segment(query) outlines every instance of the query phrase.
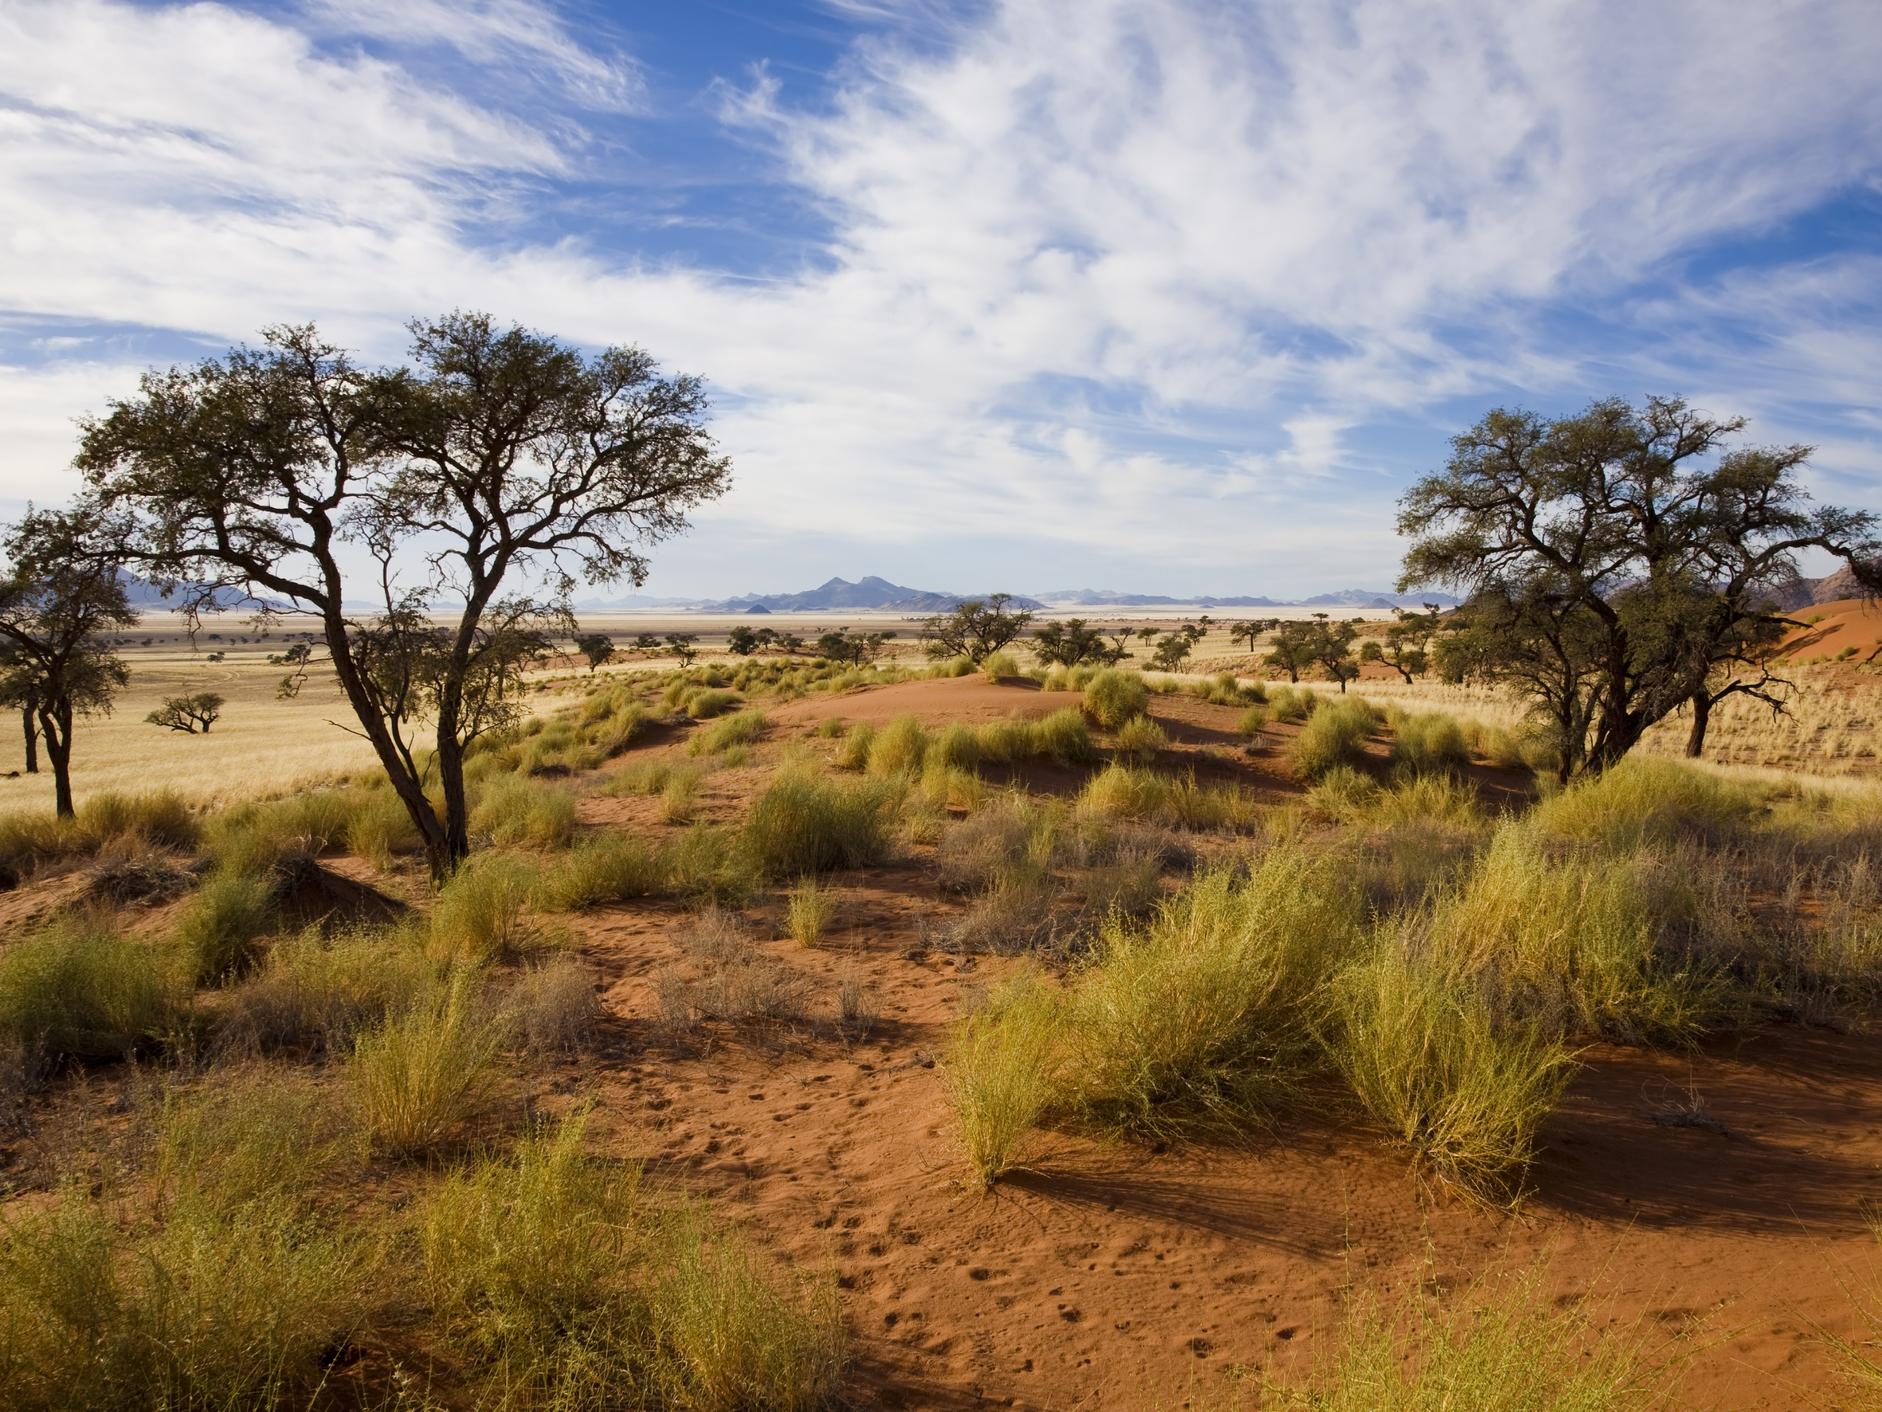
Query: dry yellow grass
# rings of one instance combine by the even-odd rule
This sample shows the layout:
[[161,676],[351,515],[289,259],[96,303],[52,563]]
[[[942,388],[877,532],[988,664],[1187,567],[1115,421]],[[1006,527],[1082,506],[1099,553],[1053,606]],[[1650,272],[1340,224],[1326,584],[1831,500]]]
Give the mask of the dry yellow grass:
[[[215,626],[221,640],[200,637],[196,653],[166,614],[149,618],[120,651],[132,674],[110,715],[81,720],[74,735],[73,782],[78,802],[102,792],[138,793],[165,788],[203,803],[226,803],[286,794],[377,766],[366,741],[342,728],[353,723],[351,710],[330,673],[315,671],[296,699],[278,700],[277,688],[287,669],[266,660],[286,645],[280,633],[261,643],[247,626],[233,621]],[[41,774],[5,777],[23,766],[23,743],[16,715],[0,712],[0,810],[51,808],[53,783],[42,753]],[[222,715],[208,735],[183,735],[147,723],[144,716],[169,696],[213,690],[227,699]],[[531,700],[537,711],[548,711],[572,698],[548,694]],[[221,663],[206,660],[216,650],[227,654]]]

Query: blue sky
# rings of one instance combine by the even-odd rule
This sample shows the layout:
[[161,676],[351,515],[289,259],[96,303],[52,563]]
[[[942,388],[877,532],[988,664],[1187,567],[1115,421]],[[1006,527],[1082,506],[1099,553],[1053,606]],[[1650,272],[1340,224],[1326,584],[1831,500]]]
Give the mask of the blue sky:
[[140,367],[212,353],[274,321],[312,319],[374,359],[397,359],[408,316],[476,306],[592,346],[630,341],[709,381],[738,486],[656,557],[648,592],[691,596],[799,588],[835,573],[965,590],[1095,586],[1219,594],[1385,585],[1394,575],[1393,501],[1411,477],[1442,462],[1446,437],[1498,403],[1565,411],[1599,395],[1669,393],[1752,418],[1757,440],[1814,443],[1813,492],[1882,511],[1882,15],[1871,0],[1790,3],[1328,0],[841,0],[559,4],[546,0],[310,0],[273,4],[0,0],[0,509],[70,494],[71,418],[130,388]]

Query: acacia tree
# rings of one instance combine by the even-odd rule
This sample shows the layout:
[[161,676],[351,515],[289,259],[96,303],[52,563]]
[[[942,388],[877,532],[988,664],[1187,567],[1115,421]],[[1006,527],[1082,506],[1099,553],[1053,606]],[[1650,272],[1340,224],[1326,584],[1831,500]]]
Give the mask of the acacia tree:
[[598,633],[589,633],[576,636],[574,640],[577,651],[585,658],[591,675],[614,656],[615,645],[611,637]]
[[95,510],[39,511],[30,508],[0,539],[8,567],[0,582],[0,638],[9,650],[6,687],[9,698],[30,714],[28,744],[30,762],[34,733],[42,740],[53,777],[56,813],[63,818],[75,815],[70,766],[74,722],[85,715],[108,713],[115,695],[128,679],[128,670],[111,649],[108,633],[137,623],[119,572],[121,564]]
[[1034,650],[1039,659],[1046,664],[1072,667],[1091,662],[1105,662],[1110,652],[1102,632],[1089,626],[1084,618],[1069,618],[1062,621],[1049,621],[1034,632]]
[[226,699],[214,691],[168,697],[161,706],[146,715],[145,722],[179,733],[208,735],[214,723],[219,718]]
[[1349,682],[1358,677],[1359,665],[1353,654],[1352,645],[1358,634],[1359,620],[1350,620],[1334,623],[1326,613],[1315,613],[1306,633],[1307,653],[1310,660],[1321,668],[1328,678],[1338,683],[1341,693],[1345,693]]
[[1286,674],[1290,683],[1298,683],[1302,673],[1313,664],[1313,624],[1305,620],[1278,621],[1269,651],[1264,658],[1264,664]]
[[[301,613],[319,620],[330,664],[365,736],[419,832],[435,879],[445,878],[469,850],[464,751],[513,698],[519,650],[540,623],[562,616],[576,583],[645,582],[645,548],[684,530],[691,508],[724,492],[731,470],[706,433],[707,397],[696,378],[662,375],[645,351],[624,345],[589,357],[545,335],[460,313],[411,325],[413,367],[368,371],[308,326],[268,329],[262,347],[143,377],[137,394],[84,425],[79,461],[97,504],[121,519],[124,544],[163,586],[179,589],[191,623],[222,606],[217,594],[230,588],[267,600],[266,614]],[[406,727],[428,719],[432,748],[421,755]],[[434,769],[443,799],[442,818],[425,794]],[[350,604],[371,595],[379,609],[361,617]]]
[[20,712],[23,740],[24,774],[39,773],[39,730],[37,718],[37,682],[30,665],[10,640],[0,637],[0,704]]
[[[1773,606],[1798,576],[1797,555],[1813,549],[1847,561],[1865,591],[1882,589],[1873,514],[1812,504],[1796,482],[1811,447],[1728,447],[1745,420],[1709,418],[1678,399],[1652,398],[1639,410],[1618,399],[1597,402],[1578,415],[1547,422],[1531,413],[1498,409],[1455,439],[1447,469],[1418,482],[1400,503],[1400,532],[1411,538],[1400,585],[1452,584],[1488,606],[1465,615],[1474,643],[1466,654],[1478,675],[1526,690],[1555,731],[1560,773],[1599,772],[1622,758],[1652,724],[1712,691],[1753,642],[1791,621]],[[1549,697],[1536,694],[1538,675],[1553,683]],[[1580,701],[1557,699],[1572,686]]]
[[984,600],[966,599],[949,613],[936,615],[923,621],[920,633],[924,651],[932,658],[965,657],[976,666],[1017,639],[1034,618],[1032,612],[1007,608],[1013,595],[997,592]]
[[1441,623],[1442,611],[1438,604],[1426,603],[1423,612],[1414,612],[1401,608],[1394,608],[1395,621],[1385,628],[1381,639],[1369,639],[1361,646],[1360,657],[1361,662],[1380,662],[1393,668],[1408,685],[1427,671],[1430,663],[1430,644]]

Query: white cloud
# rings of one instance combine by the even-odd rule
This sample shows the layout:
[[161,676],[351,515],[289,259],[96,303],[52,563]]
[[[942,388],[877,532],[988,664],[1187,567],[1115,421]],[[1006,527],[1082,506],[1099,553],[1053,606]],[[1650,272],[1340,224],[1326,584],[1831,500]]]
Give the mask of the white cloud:
[[[592,242],[488,238],[537,191],[589,160],[575,111],[642,101],[632,61],[594,48],[546,7],[514,0],[384,6],[322,0],[300,14],[318,29],[406,46],[399,61],[320,45],[290,23],[209,4],[146,10],[100,0],[0,0],[0,307],[47,316],[137,323],[234,340],[275,319],[314,317],[379,357],[397,353],[404,316],[468,304],[594,343],[630,338],[713,380],[741,483],[709,519],[768,533],[976,537],[1017,530],[1044,540],[1182,559],[1184,573],[1236,573],[1252,551],[1291,552],[1326,581],[1383,576],[1391,557],[1389,486],[1351,446],[1357,427],[1464,395],[1582,387],[1591,363],[1759,394],[1754,368],[1650,352],[1656,339],[1723,316],[1692,294],[1636,310],[1627,348],[1550,342],[1537,313],[1601,303],[1708,238],[1758,230],[1873,175],[1882,161],[1882,33],[1869,0],[1807,0],[1721,12],[1703,0],[1653,5],[1282,0],[1256,8],[1225,0],[1013,0],[967,18],[938,6],[836,2],[888,24],[840,69],[834,93],[803,109],[771,74],[727,96],[726,113],[772,146],[779,172],[829,219],[832,238],[816,265],[760,284],[714,270],[648,266]],[[1803,268],[1738,302],[1731,317],[1759,325],[1774,405],[1808,368],[1828,399],[1857,403],[1877,346],[1876,319],[1814,322],[1851,274]],[[421,56],[443,45],[569,95],[528,118],[438,86]],[[921,43],[896,47],[896,24],[916,26]],[[1331,547],[1293,549],[1312,526]]]

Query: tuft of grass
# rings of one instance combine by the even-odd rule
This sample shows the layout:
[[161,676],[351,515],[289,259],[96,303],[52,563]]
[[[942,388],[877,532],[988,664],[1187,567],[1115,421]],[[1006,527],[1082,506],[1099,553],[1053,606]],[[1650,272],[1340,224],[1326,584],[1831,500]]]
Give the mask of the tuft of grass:
[[1337,766],[1357,767],[1365,757],[1364,746],[1375,726],[1370,712],[1357,701],[1341,701],[1327,704],[1314,712],[1289,746],[1289,755],[1295,769],[1304,779],[1317,780]]
[[1199,831],[1216,830],[1240,831],[1253,827],[1259,815],[1253,799],[1234,786],[1203,786],[1190,777],[1173,779],[1150,770],[1114,763],[1089,779],[1076,804],[1080,812],[1099,818],[1128,819]]
[[660,895],[670,887],[672,870],[668,851],[627,834],[611,832],[584,840],[556,861],[554,866],[538,876],[533,891],[534,900],[547,910],[568,911],[609,903]]
[[406,1007],[434,984],[438,968],[426,958],[410,929],[362,929],[325,938],[315,927],[271,944],[258,973],[230,990],[217,1013],[217,1041],[221,1048],[238,1052],[269,1053],[291,1050],[334,1052],[348,1048],[357,1032]]
[[1144,714],[1148,706],[1149,688],[1141,673],[1107,668],[1093,677],[1083,690],[1083,709],[1099,726],[1115,731],[1132,717]]
[[867,745],[866,767],[869,774],[880,777],[917,773],[922,769],[928,750],[928,734],[917,716],[906,715],[894,719],[872,735]]
[[987,657],[982,664],[983,674],[990,683],[1019,676],[1022,672],[1016,656],[1006,652],[996,652]]
[[1026,1141],[1060,1094],[1064,1050],[1062,1009],[1054,992],[1036,976],[1023,976],[1003,985],[958,1023],[942,1066],[942,1077],[955,1111],[959,1140],[973,1179],[985,1188],[1019,1165]]
[[887,790],[872,782],[849,782],[827,779],[803,769],[782,772],[751,806],[740,837],[741,852],[757,876],[776,879],[865,866],[881,861],[888,851],[887,814],[891,799]]
[[1469,763],[1470,754],[1464,731],[1455,719],[1442,713],[1400,714],[1394,722],[1391,761],[1395,770],[1408,774],[1442,774],[1454,772]]
[[405,1158],[434,1148],[484,1108],[507,1029],[501,1020],[486,1013],[474,974],[460,973],[447,985],[421,996],[377,1026],[358,1035],[346,1068],[357,1132],[371,1150]]
[[1149,766],[1168,744],[1168,736],[1149,716],[1136,716],[1125,722],[1116,732],[1114,749],[1116,757],[1134,765]]
[[1700,841],[1715,845],[1732,841],[1748,831],[1765,806],[1757,789],[1671,761],[1631,758],[1594,778],[1581,781],[1541,802],[1533,812],[1533,825],[1544,832],[1593,843],[1609,851],[1625,851],[1645,845]]
[[1325,1412],[1371,1412],[1383,1408],[1436,1412],[1440,1409],[1496,1409],[1500,1412],[1643,1412],[1666,1405],[1665,1370],[1655,1363],[1638,1331],[1600,1329],[1583,1301],[1563,1302],[1549,1298],[1536,1272],[1480,1280],[1456,1297],[1438,1293],[1420,1281],[1391,1309],[1364,1295],[1350,1302],[1344,1327],[1330,1340],[1304,1379],[1261,1378],[1261,1406]]
[[836,909],[835,897],[820,885],[814,875],[803,879],[788,895],[786,907],[787,932],[800,946],[811,947],[818,945]]
[[679,704],[684,712],[694,720],[705,720],[731,712],[743,704],[743,699],[734,691],[711,688],[699,688],[686,693]]
[[384,870],[390,869],[396,857],[421,851],[422,842],[418,829],[402,800],[389,787],[367,790],[345,824],[344,841],[348,851]]
[[213,869],[181,913],[174,938],[194,981],[200,985],[217,984],[248,973],[259,959],[259,940],[278,923],[276,880],[271,873],[255,874],[224,866]]
[[1270,718],[1270,709],[1266,705],[1258,703],[1247,707],[1239,718],[1236,727],[1237,733],[1250,741],[1254,741],[1260,737]]
[[1223,868],[1204,871],[1142,925],[1116,921],[1104,928],[1092,960],[1067,993],[1065,1024],[1075,1103],[1103,1126],[1155,1133],[1191,1123],[1236,1128],[1274,1113],[1292,1097],[1314,1057],[1326,978],[1339,959],[1358,948],[1364,919],[1362,901],[1339,859],[1292,844],[1276,844],[1247,873]]
[[750,745],[763,735],[768,725],[768,717],[760,710],[743,710],[733,714],[721,716],[699,730],[688,743],[689,753],[696,755],[721,753],[736,746]]
[[201,831],[198,817],[182,797],[173,791],[161,790],[134,794],[104,793],[91,796],[78,811],[78,826],[95,841],[138,838],[150,844],[182,850],[192,849],[198,843]]
[[510,775],[494,777],[480,787],[470,810],[469,827],[473,833],[486,837],[497,846],[567,847],[573,836],[576,819],[574,794],[559,785],[522,776]]
[[1416,958],[1389,936],[1338,978],[1332,1057],[1363,1106],[1444,1178],[1487,1201],[1508,1202],[1518,1196],[1533,1154],[1537,1129],[1559,1100],[1575,1065],[1564,1047],[1530,1024],[1499,1020],[1484,992],[1429,958]]
[[539,867],[516,855],[485,853],[467,860],[438,893],[431,915],[427,950],[435,958],[448,962],[476,965],[523,956],[553,943],[532,908],[542,877]]
[[598,1025],[603,1012],[595,987],[595,976],[585,965],[566,955],[555,955],[542,964],[527,968],[516,980],[505,998],[505,1009],[511,1028],[529,1051],[540,1054],[572,1054],[579,1051]]
[[1278,722],[1301,722],[1311,716],[1320,703],[1320,696],[1311,689],[1293,686],[1280,686],[1269,689],[1268,702],[1273,719]]
[[51,1058],[105,1059],[123,1057],[168,1035],[181,1021],[187,1000],[172,959],[146,944],[122,937],[106,918],[81,916],[62,918],[0,949],[0,1041],[9,1041],[23,1052]]

